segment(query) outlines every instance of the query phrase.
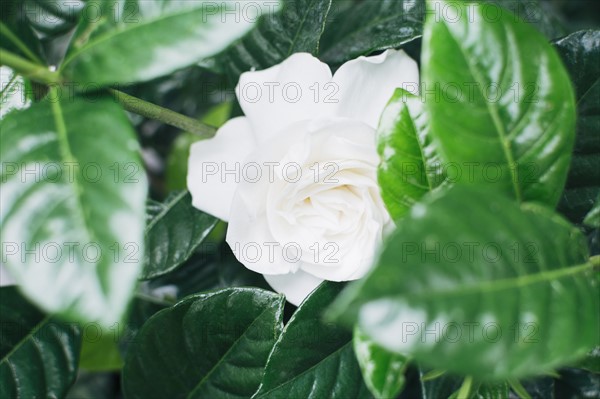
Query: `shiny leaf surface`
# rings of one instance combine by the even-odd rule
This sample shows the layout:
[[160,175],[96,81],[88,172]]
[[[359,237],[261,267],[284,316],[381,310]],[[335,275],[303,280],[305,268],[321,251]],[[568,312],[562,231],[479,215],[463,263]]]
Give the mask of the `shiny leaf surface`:
[[[84,85],[92,84],[96,87],[122,83],[126,84],[149,80],[175,71],[198,62],[224,49],[234,40],[245,34],[257,21],[260,14],[276,8],[277,2],[271,2],[266,10],[263,3],[255,3],[249,8],[244,2],[234,1],[215,2],[200,0],[189,1],[153,2],[144,1],[127,3],[123,13],[115,16],[114,10],[106,5],[102,8],[94,1],[88,3],[85,7],[108,11],[106,19],[110,25],[108,29],[92,24],[80,29],[77,44],[68,55],[61,69],[68,78]],[[95,29],[101,29],[100,33],[94,34]]]
[[59,398],[64,396],[77,377],[78,353],[81,343],[80,329],[72,325],[65,324],[46,315],[32,305],[13,287],[0,287],[0,355],[0,397],[20,399],[39,398]]
[[121,320],[136,282],[143,254],[144,203],[147,190],[147,182],[139,158],[139,145],[124,113],[117,104],[108,99],[98,97],[94,102],[78,97],[69,100],[55,96],[26,110],[13,112],[0,122],[1,146],[0,154],[3,161],[0,222],[4,245],[10,245],[3,260],[25,295],[47,312],[56,312],[72,320],[98,322],[106,327]]
[[322,320],[322,312],[341,290],[341,284],[326,282],[318,287],[300,306],[289,321],[269,357],[262,383],[253,398],[337,398],[349,399],[369,397],[368,391],[363,382],[360,370],[352,346],[352,335],[344,329],[332,324],[325,324]]
[[216,63],[229,77],[231,85],[236,85],[241,74],[254,68],[260,70],[278,64],[295,52],[306,52],[316,55],[318,52],[320,40],[331,5],[331,0],[284,0],[282,10],[276,14],[263,17],[249,34],[237,41],[224,52],[216,57]]
[[191,195],[185,190],[170,196],[162,206],[159,212],[149,223],[146,228],[146,246],[148,250],[146,254],[144,270],[141,276],[142,279],[151,279],[165,274],[175,269],[188,259],[201,244],[217,223],[217,219],[194,208],[191,203]]
[[381,117],[377,133],[378,140],[377,149],[381,159],[378,171],[378,180],[384,202],[393,219],[397,220],[404,216],[416,202],[420,200],[423,196],[440,185],[444,178],[437,153],[429,136],[426,116],[421,99],[401,89],[397,89],[384,111]]
[[263,290],[238,288],[191,296],[175,305],[156,314],[142,328],[128,352],[123,374],[125,398],[229,398],[250,397],[259,385],[269,353],[282,330],[283,297]]
[[560,198],[566,179],[575,137],[575,99],[570,79],[558,55],[542,35],[529,25],[520,21],[507,11],[496,8],[499,17],[490,23],[487,17],[497,5],[470,4],[439,0],[428,3],[431,11],[427,18],[423,41],[422,61],[424,82],[421,88],[431,123],[431,135],[437,143],[442,158],[448,169],[448,179],[474,185],[487,185],[504,191],[521,201],[536,201],[554,207]]
[[375,51],[396,48],[422,34],[424,11],[424,1],[394,0],[380,0],[378,1],[365,1],[357,4],[353,4],[333,18],[332,22],[327,25],[323,38],[319,56],[328,63],[339,64],[363,55],[368,55]]
[[[426,365],[485,380],[498,380],[541,373],[581,357],[596,344],[599,332],[598,313],[600,299],[597,294],[598,285],[582,234],[562,218],[539,205],[519,205],[495,191],[456,185],[447,191],[435,193],[413,208],[410,215],[403,219],[388,241],[375,269],[363,280],[349,286],[332,307],[330,314],[349,322],[358,320],[360,327],[376,342],[389,350],[411,356]],[[463,216],[467,208],[470,216]]]
[[600,31],[580,31],[572,34],[556,42],[555,46],[567,68],[576,90],[577,108],[577,134],[573,157],[565,190],[558,209],[574,223],[580,223],[593,206],[595,200],[600,194],[600,44]]
[[354,350],[366,384],[375,397],[383,399],[396,397],[401,392],[405,382],[404,374],[408,363],[408,358],[404,356],[390,352],[375,343],[358,328],[354,328],[353,342]]

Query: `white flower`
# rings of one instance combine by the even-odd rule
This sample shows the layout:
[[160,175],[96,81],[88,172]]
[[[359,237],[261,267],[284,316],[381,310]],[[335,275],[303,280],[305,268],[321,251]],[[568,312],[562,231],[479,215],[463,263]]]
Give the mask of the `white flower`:
[[229,222],[226,239],[239,261],[251,270],[261,273],[276,291],[284,293],[290,302],[297,305],[323,280],[344,281],[360,278],[367,274],[384,231],[392,224],[380,197],[376,176],[379,160],[376,152],[375,133],[380,114],[397,87],[417,93],[418,71],[416,63],[402,51],[391,50],[374,57],[362,57],[343,64],[333,77],[328,66],[309,54],[296,53],[280,64],[262,71],[243,73],[235,92],[246,116],[232,119],[221,128],[213,139],[195,143],[191,149],[187,182],[195,207]]

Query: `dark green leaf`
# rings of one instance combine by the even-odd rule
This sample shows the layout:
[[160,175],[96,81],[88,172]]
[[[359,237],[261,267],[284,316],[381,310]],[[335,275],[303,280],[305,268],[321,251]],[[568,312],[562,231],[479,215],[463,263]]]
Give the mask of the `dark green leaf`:
[[[517,18],[534,26],[549,39],[553,39],[564,35],[565,31],[558,18],[549,11],[549,7],[543,7],[538,0],[485,0],[486,2],[499,5],[505,8],[514,14]],[[492,22],[496,22],[496,15],[494,10],[487,11],[488,19]]]
[[600,346],[597,346],[587,354],[585,358],[576,366],[599,374],[600,374]]
[[0,351],[2,359],[0,363],[0,397],[21,399],[40,398],[59,398],[64,396],[77,377],[78,353],[81,342],[80,329],[72,325],[68,325],[47,316],[25,300],[19,293],[16,287],[0,287]]
[[368,55],[374,51],[395,48],[421,35],[425,8],[422,0],[415,1],[403,0],[380,0],[378,1],[364,1],[348,8],[334,17],[327,25],[322,41],[320,56],[324,61],[334,64],[339,64],[362,55]]
[[429,379],[425,380],[424,377],[430,373],[426,372],[421,367],[419,370],[421,378],[422,399],[428,399],[447,398],[460,388],[462,381],[462,379],[454,375],[445,373],[433,379]]
[[191,203],[191,195],[186,190],[171,196],[163,205],[161,210],[149,223],[146,229],[146,251],[144,271],[141,276],[142,279],[151,279],[165,274],[177,268],[191,256],[204,240],[217,223],[217,219],[194,208]]
[[367,386],[376,398],[395,398],[402,390],[405,383],[404,373],[408,364],[408,358],[404,356],[390,352],[375,343],[358,328],[355,328],[353,338],[353,347],[364,379]]
[[555,397],[558,399],[597,399],[600,395],[600,374],[588,372],[589,371],[568,368],[560,371],[561,377],[555,381]]
[[[186,1],[160,2],[156,4],[146,1],[127,2],[122,14],[115,18],[112,8],[105,6],[101,10],[110,11],[99,24],[109,24],[108,29],[93,23],[79,28],[79,34],[74,47],[61,67],[62,71],[66,77],[79,83],[96,87],[117,84],[145,81],[164,75],[193,64],[222,50],[249,30],[258,19],[260,14],[277,5],[276,1],[266,6],[262,3],[245,4],[244,2],[227,1],[217,2],[192,0]],[[93,12],[98,12],[99,4],[93,1],[86,4],[87,8],[94,8]]]
[[600,192],[600,133],[600,78],[600,31],[582,31],[570,35],[556,42],[555,46],[567,68],[576,90],[577,108],[578,113],[576,142],[565,191],[558,209],[574,223],[581,223],[585,215],[589,212]]
[[[552,377],[546,376],[539,377],[528,379],[520,382],[520,383],[527,393],[531,399],[554,399],[555,397],[558,399],[564,399],[560,396],[556,397],[554,392],[555,390],[555,381]],[[515,396],[516,392],[512,394],[511,398],[520,398],[520,396]]]
[[585,224],[592,227],[600,228],[600,196],[596,199],[596,203],[586,216],[584,220],[584,224]]
[[1,213],[0,221],[5,255],[5,264],[27,297],[49,312],[57,312],[71,319],[85,321],[97,321],[107,327],[119,321],[124,313],[139,274],[143,252],[144,204],[147,193],[147,182],[139,157],[139,147],[126,116],[117,104],[106,98],[98,98],[93,101],[75,97],[69,101],[55,96],[26,110],[13,112],[0,122],[2,170]]
[[205,291],[234,287],[247,286],[270,289],[261,274],[251,271],[239,262],[225,243],[219,244],[210,242],[203,244],[202,249],[181,267],[166,275],[152,280],[149,284],[149,289],[161,291],[161,287],[169,287],[178,300],[186,296]]
[[[537,201],[554,207],[559,200],[566,179],[575,136],[575,103],[573,91],[568,75],[555,51],[541,34],[532,27],[493,5],[440,0],[430,2],[431,12],[428,16],[424,35],[422,59],[424,80],[422,90],[431,123],[431,135],[439,145],[438,149],[448,171],[448,180],[493,187],[503,190],[521,201]],[[495,10],[500,16],[491,23],[488,15]]]
[[291,318],[269,357],[262,383],[253,398],[341,398],[345,399],[369,397],[368,391],[363,382],[360,370],[352,346],[352,334],[342,328],[332,324],[325,324],[322,320],[322,312],[341,290],[342,285],[338,283],[325,282],[304,301]]
[[597,343],[599,333],[598,312],[600,299],[597,294],[598,282],[593,273],[594,262],[588,260],[586,246],[581,232],[557,215],[537,205],[525,204],[521,206],[497,192],[484,188],[456,185],[451,188],[430,196],[398,224],[396,232],[390,237],[375,269],[364,279],[349,286],[332,307],[331,316],[338,315],[349,323],[357,318],[361,328],[376,342],[389,350],[411,356],[426,365],[485,380],[524,376],[545,372],[581,357]]
[[331,0],[284,0],[282,10],[277,14],[262,17],[256,28],[217,57],[216,64],[228,75],[231,84],[236,84],[241,73],[254,69],[261,70],[280,63],[294,53],[301,52],[307,52],[314,55],[318,54],[320,40],[331,5]]
[[127,398],[229,398],[249,397],[258,388],[269,353],[282,330],[282,314],[285,301],[283,297],[263,290],[238,288],[188,297],[173,307],[159,312],[148,321],[137,336],[127,355],[123,375],[124,391]]
[[394,95],[383,112],[378,129],[378,142],[377,149],[381,159],[378,171],[378,180],[384,202],[393,219],[397,220],[404,216],[416,202],[429,192],[440,185],[444,179],[438,156],[428,135],[427,117],[424,112],[422,101],[417,97],[401,89],[397,89]]
[[473,397],[476,399],[508,399],[510,390],[509,385],[505,382],[501,382],[499,383],[486,383],[481,385]]

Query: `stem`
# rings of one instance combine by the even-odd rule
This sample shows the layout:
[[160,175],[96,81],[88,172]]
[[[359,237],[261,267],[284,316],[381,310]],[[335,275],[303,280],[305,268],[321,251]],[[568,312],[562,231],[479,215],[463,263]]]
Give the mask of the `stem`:
[[42,64],[42,62],[12,31],[2,22],[0,22],[0,33],[5,36],[18,48],[32,61],[38,64]]
[[48,84],[53,84],[60,83],[60,75],[44,66],[37,64],[31,62],[4,49],[0,48],[0,64],[5,65],[11,68],[16,72],[35,81]]
[[515,392],[521,399],[531,399],[531,397],[524,387],[522,385],[517,379],[509,379],[508,382],[511,387]]
[[195,134],[203,138],[210,138],[214,136],[217,130],[216,128],[205,124],[199,121],[168,109],[145,101],[114,89],[108,89],[113,96],[126,110],[140,115],[150,119],[154,119],[188,132]]
[[457,394],[457,399],[468,399],[470,396],[471,391],[473,383],[473,379],[471,376],[467,376],[464,380]]

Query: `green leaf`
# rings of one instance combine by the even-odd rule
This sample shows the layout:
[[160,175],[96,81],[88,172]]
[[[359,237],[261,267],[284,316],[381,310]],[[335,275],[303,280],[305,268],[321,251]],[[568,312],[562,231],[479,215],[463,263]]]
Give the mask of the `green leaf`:
[[149,281],[149,289],[161,291],[161,287],[169,287],[170,293],[174,293],[177,299],[181,299],[186,296],[200,292],[233,287],[248,286],[270,289],[263,276],[248,269],[237,260],[226,243],[213,243],[205,242],[197,253],[178,269],[164,276]]
[[282,329],[283,296],[257,289],[236,288],[189,297],[172,307],[159,312],[148,321],[137,336],[127,356],[123,373],[124,389],[126,398],[175,397],[201,398],[248,397],[258,388],[268,356]]
[[486,383],[481,385],[478,390],[474,396],[475,399],[505,399],[509,398],[509,394],[510,390],[508,384],[505,382],[498,383]]
[[[91,25],[80,28],[79,45],[70,52],[61,68],[64,75],[69,79],[85,85],[93,84],[94,87],[116,84],[128,84],[152,79],[196,63],[224,49],[234,40],[240,37],[250,29],[261,14],[278,5],[276,0],[268,5],[261,3],[248,4],[231,1],[214,2],[201,0],[162,2],[156,4],[146,1],[128,2],[122,15],[116,21],[111,9],[105,19],[113,20],[108,29]],[[93,1],[85,6],[98,8],[97,2]]]
[[81,341],[80,329],[72,325],[67,325],[44,314],[22,297],[14,286],[0,288],[0,352],[1,356],[0,367],[0,398],[63,398],[75,380],[77,373],[78,353]]
[[[529,23],[534,26],[549,39],[553,39],[564,35],[566,32],[560,21],[549,9],[551,7],[543,7],[538,0],[485,0],[486,2],[499,5],[508,10],[520,20]],[[496,22],[495,11],[488,11],[488,19],[492,22]]]
[[423,399],[428,399],[447,398],[460,388],[462,380],[456,376],[445,373],[431,379],[427,378],[432,372],[425,372],[421,366],[419,369],[422,395]]
[[353,344],[355,353],[366,385],[376,398],[392,398],[397,397],[404,387],[405,381],[404,373],[408,364],[408,358],[402,355],[392,353],[376,344],[357,327],[354,329]]
[[417,97],[402,89],[397,89],[394,95],[383,112],[380,121],[377,134],[378,138],[377,149],[381,159],[378,171],[378,180],[384,202],[393,219],[397,220],[404,216],[416,202],[429,192],[440,185],[444,179],[438,155],[429,136],[427,122],[427,117],[424,111],[422,101]]
[[255,28],[248,35],[237,41],[224,52],[216,57],[216,63],[228,76],[231,84],[236,84],[241,74],[252,69],[261,70],[280,63],[294,53],[301,52],[307,52],[314,55],[318,54],[320,40],[331,5],[331,0],[284,0],[282,10],[276,14],[262,17]]
[[598,259],[588,261],[585,241],[580,231],[546,208],[530,204],[519,205],[494,190],[457,185],[449,189],[435,193],[419,204],[399,223],[395,232],[388,240],[375,269],[364,279],[349,286],[333,305],[329,315],[350,323],[355,320],[372,339],[386,349],[413,357],[422,364],[485,380],[496,380],[542,373],[581,357],[597,343],[599,333],[598,312],[600,299],[597,294],[598,281],[592,270]]
[[27,297],[47,312],[56,312],[72,320],[97,322],[108,327],[121,319],[137,280],[143,254],[144,203],[147,192],[147,182],[139,157],[139,146],[125,114],[116,103],[107,98],[85,99],[77,97],[67,101],[52,91],[48,100],[24,110],[10,113],[0,123],[2,171],[1,211],[0,220],[5,264]]
[[568,368],[561,371],[561,377],[555,381],[555,395],[556,399],[595,399],[600,397],[600,375],[582,370]]
[[[520,201],[537,201],[554,207],[559,200],[566,179],[574,141],[575,115],[575,100],[569,77],[558,56],[543,36],[532,27],[492,4],[465,3],[439,0],[428,3],[432,13],[428,14],[423,40],[422,64],[424,81],[421,88],[431,123],[431,135],[436,141],[450,181],[495,187],[509,193]],[[498,17],[491,22],[488,16],[496,11]]]
[[585,216],[589,212],[600,193],[600,131],[600,30],[576,32],[556,42],[555,46],[567,68],[576,90],[577,108],[578,115],[576,143],[565,190],[558,209],[574,223],[581,223]]
[[147,250],[141,279],[151,279],[167,273],[177,268],[191,256],[204,240],[217,223],[217,219],[194,208],[191,202],[191,195],[186,191],[171,195],[163,205],[161,211],[149,223],[146,229],[146,246]]
[[289,321],[269,357],[262,382],[258,391],[254,394],[253,398],[341,398],[345,399],[369,397],[368,391],[362,380],[361,373],[352,346],[352,335],[346,330],[333,324],[327,324],[322,321],[322,312],[341,290],[343,284],[324,282],[300,306]]
[[596,200],[596,202],[594,206],[589,212],[586,216],[584,220],[584,224],[585,224],[592,227],[600,228],[600,195]]
[[600,374],[600,346],[597,346],[589,352],[586,356],[581,362],[577,364],[577,367],[581,368]]
[[425,9],[423,1],[393,0],[381,0],[379,1],[364,1],[350,7],[338,14],[326,27],[322,40],[321,50],[319,56],[326,62],[334,64],[341,64],[362,55],[368,55],[374,51],[400,47],[403,44],[421,36]]

